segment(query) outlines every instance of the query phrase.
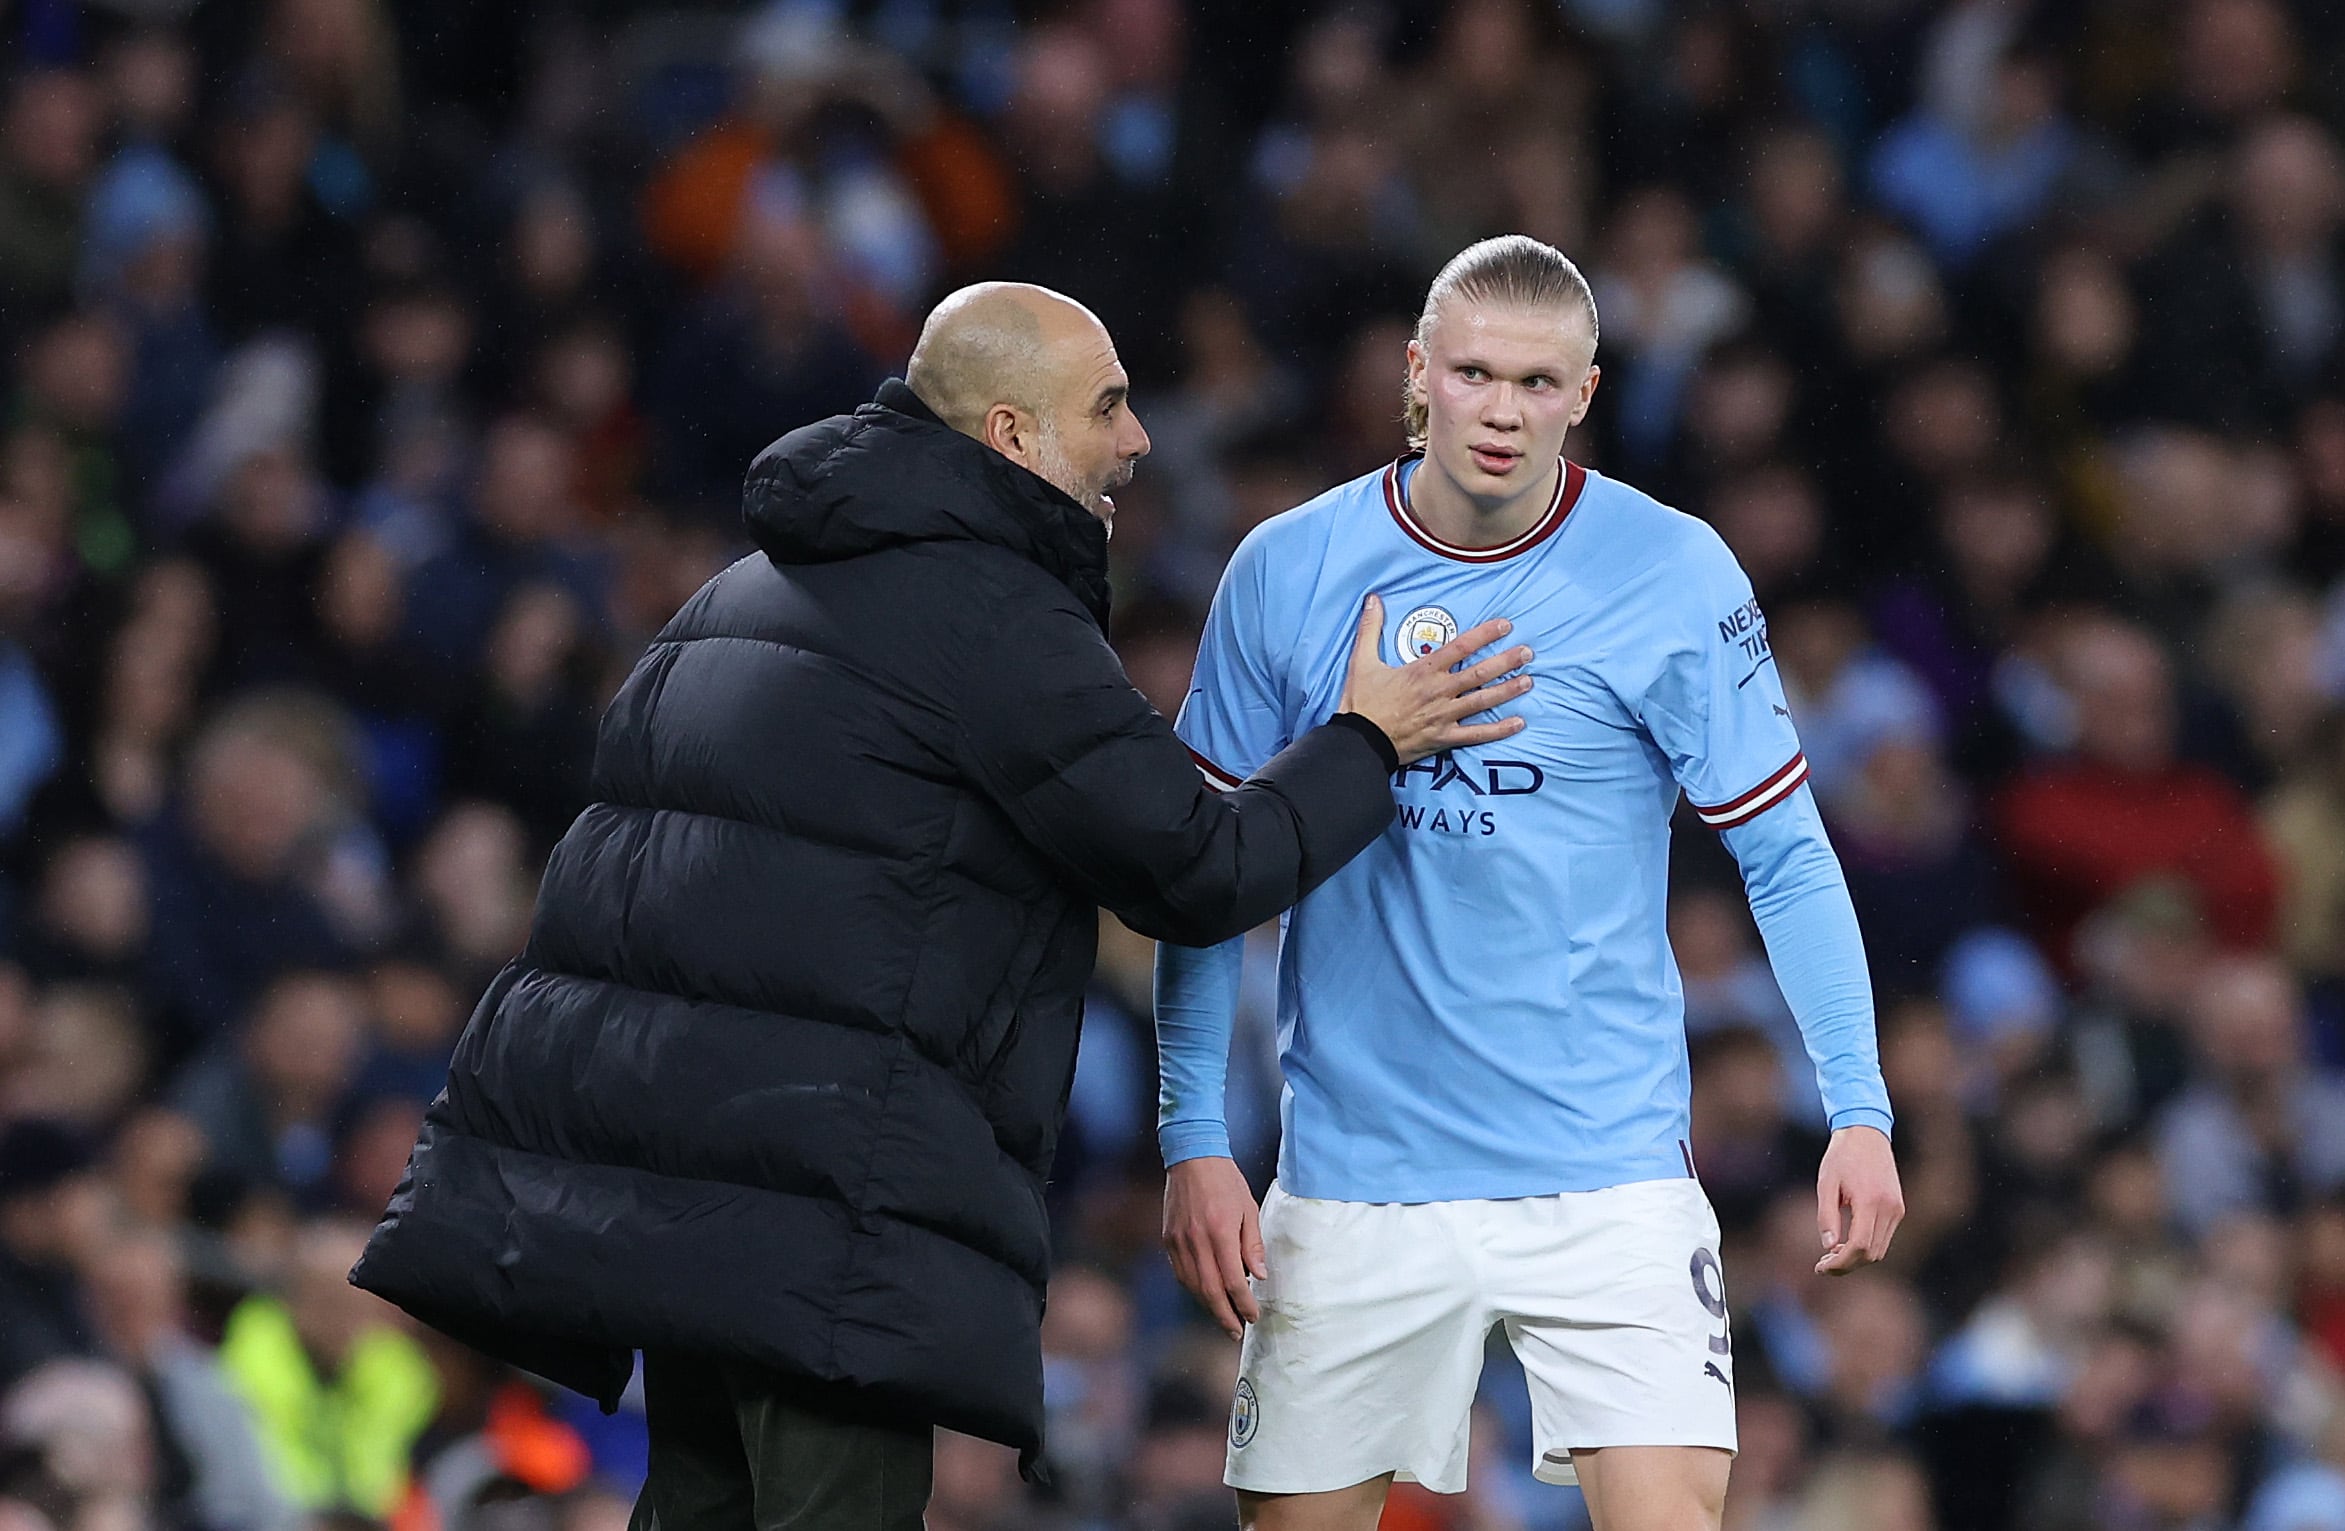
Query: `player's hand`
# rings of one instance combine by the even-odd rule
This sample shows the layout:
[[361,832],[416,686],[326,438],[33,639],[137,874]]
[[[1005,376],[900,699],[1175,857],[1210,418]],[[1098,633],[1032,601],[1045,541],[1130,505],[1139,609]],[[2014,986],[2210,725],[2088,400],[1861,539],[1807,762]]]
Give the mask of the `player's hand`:
[[1358,713],[1383,728],[1403,764],[1445,751],[1507,738],[1525,726],[1520,717],[1467,726],[1459,720],[1510,702],[1532,688],[1531,677],[1513,674],[1532,661],[1532,650],[1521,645],[1467,668],[1457,668],[1511,632],[1512,623],[1498,618],[1465,631],[1441,649],[1402,666],[1386,666],[1379,654],[1383,607],[1379,596],[1367,596],[1339,710]]
[[1163,1242],[1178,1280],[1196,1297],[1225,1332],[1241,1339],[1244,1325],[1260,1317],[1246,1278],[1267,1276],[1266,1253],[1260,1229],[1259,1210],[1243,1174],[1229,1157],[1200,1157],[1173,1165],[1167,1172]]
[[1905,1208],[1890,1141],[1880,1130],[1867,1126],[1850,1126],[1834,1131],[1820,1165],[1818,1184],[1818,1225],[1824,1255],[1815,1268],[1818,1274],[1839,1275],[1884,1258]]

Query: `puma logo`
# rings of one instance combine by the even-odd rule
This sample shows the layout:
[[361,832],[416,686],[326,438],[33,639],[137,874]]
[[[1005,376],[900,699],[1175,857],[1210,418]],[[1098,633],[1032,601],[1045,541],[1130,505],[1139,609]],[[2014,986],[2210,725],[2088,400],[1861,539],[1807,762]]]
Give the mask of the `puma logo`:
[[1705,1375],[1716,1379],[1723,1385],[1728,1386],[1731,1392],[1732,1384],[1715,1362],[1705,1362],[1704,1371]]
[[1787,708],[1779,704],[1773,704],[1773,711],[1775,715],[1782,717],[1788,720],[1791,716]]

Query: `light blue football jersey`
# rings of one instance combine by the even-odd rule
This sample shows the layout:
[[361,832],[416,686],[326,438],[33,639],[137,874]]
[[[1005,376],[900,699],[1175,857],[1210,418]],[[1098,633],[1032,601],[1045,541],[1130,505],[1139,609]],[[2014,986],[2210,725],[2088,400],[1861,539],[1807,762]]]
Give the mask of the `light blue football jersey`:
[[[1383,657],[1400,664],[1495,616],[1535,651],[1533,692],[1505,709],[1528,726],[1503,742],[1411,764],[1396,774],[1397,818],[1380,839],[1289,913],[1280,958],[1281,1182],[1292,1194],[1341,1200],[1414,1201],[1538,1195],[1690,1174],[1687,1059],[1680,980],[1665,935],[1669,824],[1681,789],[1707,824],[1729,830],[1790,802],[1814,825],[1804,760],[1749,581],[1711,528],[1616,481],[1566,462],[1548,513],[1510,544],[1479,550],[1447,545],[1415,521],[1407,505],[1415,457],[1337,488],[1256,528],[1235,554],[1214,601],[1178,730],[1210,779],[1232,785],[1337,709],[1365,595],[1383,597]],[[1888,1124],[1866,995],[1861,1013],[1807,1028],[1833,1123]]]

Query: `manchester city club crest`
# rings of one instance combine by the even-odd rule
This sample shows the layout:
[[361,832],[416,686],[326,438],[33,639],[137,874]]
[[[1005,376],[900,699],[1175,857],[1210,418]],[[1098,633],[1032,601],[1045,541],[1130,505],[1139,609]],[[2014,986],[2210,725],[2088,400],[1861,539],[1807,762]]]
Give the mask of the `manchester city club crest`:
[[1459,631],[1458,623],[1451,614],[1439,606],[1425,605],[1412,610],[1402,619],[1397,632],[1397,645],[1404,662],[1429,656],[1456,638]]
[[1239,1448],[1246,1446],[1254,1436],[1259,1420],[1259,1407],[1255,1391],[1249,1379],[1241,1378],[1237,1384],[1231,1418],[1230,1433],[1232,1445]]

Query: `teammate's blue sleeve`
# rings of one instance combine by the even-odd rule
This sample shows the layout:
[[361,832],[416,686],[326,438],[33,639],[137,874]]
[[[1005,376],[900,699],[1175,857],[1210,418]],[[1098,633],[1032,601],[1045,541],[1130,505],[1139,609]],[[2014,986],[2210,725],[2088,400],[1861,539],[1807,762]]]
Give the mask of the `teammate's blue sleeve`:
[[1160,944],[1157,953],[1154,1000],[1160,1071],[1158,1143],[1166,1168],[1191,1158],[1231,1156],[1225,1110],[1227,1064],[1241,984],[1245,937],[1238,937],[1209,949]]
[[1872,995],[1861,935],[1845,880],[1809,788],[1801,786],[1775,808],[1723,833],[1743,875],[1746,891],[1778,984],[1796,1018],[1816,1074],[1830,1129],[1866,1124],[1890,1134],[1894,1118],[1879,1067]]
[[[1259,534],[1249,537],[1234,554],[1217,589],[1201,640],[1191,685],[1175,728],[1210,783],[1225,789],[1240,783],[1291,741],[1270,632],[1268,565]],[[1190,1158],[1230,1155],[1225,1103],[1227,1066],[1242,973],[1244,937],[1209,948],[1158,946],[1155,1003],[1160,1075],[1159,1142],[1166,1167]]]
[[1746,577],[1723,542],[1704,527],[1672,563],[1655,646],[1659,663],[1642,695],[1638,713],[1702,821],[1721,831],[1735,856],[1780,988],[1793,1011],[1814,1065],[1831,1128],[1867,1124],[1889,1132],[1892,1114],[1879,1070],[1872,995],[1861,937],[1842,872],[1805,782],[1808,772],[1770,648],[1765,620]]

